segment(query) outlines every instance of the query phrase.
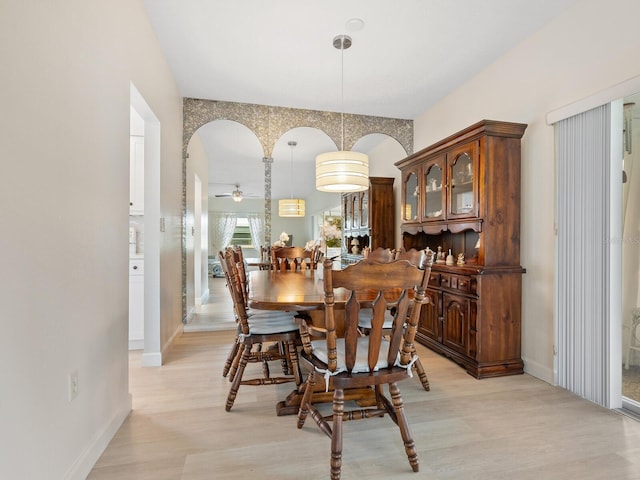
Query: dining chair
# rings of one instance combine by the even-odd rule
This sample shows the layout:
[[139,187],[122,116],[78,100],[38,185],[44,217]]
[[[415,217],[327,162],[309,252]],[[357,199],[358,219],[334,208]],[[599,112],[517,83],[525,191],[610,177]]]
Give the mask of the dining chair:
[[408,250],[401,248],[394,251],[396,260],[402,259],[407,260],[411,263],[420,267],[421,267],[426,255],[426,250],[416,250],[414,247]]
[[288,271],[307,270],[305,269],[315,270],[317,267],[317,254],[319,247],[317,246],[310,250],[306,250],[302,247],[271,247],[272,268],[277,271],[283,272]]
[[[368,259],[377,261],[386,262],[397,260],[407,260],[412,264],[421,267],[425,258],[425,251],[413,249],[407,250],[401,249],[394,251],[387,249],[378,248],[370,252]],[[414,348],[414,354],[416,359],[414,362],[413,367],[418,375],[418,378],[422,386],[425,391],[430,391],[430,386],[427,374]],[[360,311],[358,322],[358,326],[363,334],[368,334],[371,328],[371,323],[372,319],[371,310],[362,308]],[[387,334],[389,333],[393,323],[393,307],[391,307],[385,315],[383,326],[383,331]]]
[[[250,317],[252,315],[248,303],[249,284],[247,280],[246,267],[242,250],[240,246],[230,246],[225,249],[225,252],[229,252],[233,259],[233,275],[230,275],[230,281],[234,281],[237,289],[242,295],[245,309]],[[239,328],[224,365],[222,374],[224,378],[228,376],[230,381],[233,381],[240,359],[240,351],[238,339],[240,333]],[[290,362],[283,358],[282,361],[282,370],[285,375],[289,375],[292,371]],[[261,349],[261,346],[257,345],[253,348]],[[236,322],[238,323],[238,317],[236,313]],[[280,348],[286,348],[282,344]]]
[[232,247],[227,247],[232,253],[235,266],[238,272],[238,276],[239,286],[243,295],[245,306],[247,305],[248,299],[249,286],[247,278],[247,265],[245,261],[243,252],[241,246],[237,245]]
[[[302,381],[299,365],[297,346],[300,342],[299,325],[293,321],[293,315],[287,312],[269,311],[254,311],[249,314],[246,309],[242,294],[238,288],[237,270],[232,251],[228,250],[220,254],[220,259],[227,282],[228,288],[233,301],[234,309],[238,323],[238,333],[237,337],[238,351],[235,357],[237,361],[237,368],[232,377],[232,382],[225,406],[226,411],[231,411],[241,385],[272,385],[290,382],[295,382],[296,386],[300,385]],[[291,375],[285,376],[271,376],[269,366],[271,361],[279,361],[291,365]],[[247,379],[243,378],[248,363],[262,363],[262,377]],[[271,348],[265,348],[266,344],[271,344]]]
[[389,262],[395,260],[395,253],[391,249],[379,247],[375,249],[370,251],[367,256],[367,259],[372,260],[383,262]]
[[[405,413],[398,382],[411,377],[411,365],[415,360],[413,344],[422,304],[429,301],[425,294],[431,268],[429,261],[423,271],[405,259],[385,263],[365,259],[340,271],[332,270],[332,260],[325,260],[323,265],[324,285],[324,318],[326,330],[326,340],[304,341],[300,360],[310,371],[305,385],[298,416],[297,428],[302,428],[309,413],[322,432],[331,438],[330,479],[339,480],[341,475],[343,436],[343,421],[369,419],[387,414],[398,427],[411,468],[417,473],[419,466],[415,445]],[[360,335],[357,327],[360,304],[357,293],[366,290],[378,292],[372,304],[373,316],[371,330],[368,336]],[[376,405],[355,410],[345,410],[345,390],[367,387],[374,389]],[[324,417],[314,405],[314,391],[318,380],[324,378],[326,390],[332,385],[334,390],[332,414]],[[337,338],[334,308],[334,288],[345,288],[348,292],[348,299],[345,305],[345,332],[343,338]],[[383,324],[388,305],[384,292],[399,291],[395,306],[392,329],[388,338],[383,330]],[[383,384],[387,385],[391,401],[383,391]]]
[[[227,282],[233,281],[236,282],[236,288],[242,295],[246,311],[248,308],[247,304],[248,296],[248,285],[246,281],[246,271],[244,268],[244,261],[241,247],[235,247],[227,246],[224,252],[219,252],[220,265],[226,264],[223,260],[227,252],[232,256],[234,263],[234,275],[230,275],[224,274]],[[239,353],[240,349],[238,340],[240,331],[239,326],[235,338],[230,351],[224,364],[222,373],[223,377],[229,376],[230,381],[233,381],[239,360]],[[239,323],[237,311],[234,304],[234,312],[236,323]]]
[[270,253],[270,247],[265,245],[261,245],[260,248],[260,256],[261,264],[259,265],[259,269],[262,270],[268,270],[272,267],[271,266],[270,260],[271,262]]

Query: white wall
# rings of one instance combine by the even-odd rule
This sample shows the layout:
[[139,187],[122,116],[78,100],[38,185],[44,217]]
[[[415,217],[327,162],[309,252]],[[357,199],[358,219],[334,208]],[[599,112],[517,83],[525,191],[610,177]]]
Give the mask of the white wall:
[[[0,376],[3,384],[0,399],[0,478],[17,479],[84,478],[132,406],[128,385],[128,163],[130,84],[132,80],[160,120],[162,131],[162,156],[161,213],[168,227],[161,240],[162,299],[161,312],[161,342],[164,346],[181,324],[180,236],[181,232],[181,99],[150,26],[141,0],[116,0],[109,2],[7,0],[0,3],[0,62],[2,66],[0,132],[0,226],[0,317],[4,331],[0,338]],[[75,400],[68,402],[68,372],[78,370],[79,392]]]
[[[194,191],[195,175],[199,176],[201,183],[201,211],[200,228],[204,228],[205,233],[208,229],[208,195],[207,191],[208,179],[208,160],[198,131],[190,139],[188,150],[186,189],[186,202],[187,206],[186,219],[186,231],[187,241],[186,250],[187,270],[186,274],[187,318],[195,311],[194,284],[194,235],[196,219],[194,215]],[[207,243],[203,243],[202,248],[201,272],[200,276],[203,280],[200,286],[202,292],[206,292],[208,288],[207,281]]]
[[509,52],[502,58],[415,120],[415,151],[482,119],[491,119],[528,123],[522,144],[522,196],[521,263],[528,270],[523,279],[523,317],[522,352],[526,371],[549,382],[553,382],[554,296],[554,171],[554,143],[553,128],[545,123],[546,113],[640,74],[640,38],[637,34],[637,22],[640,17],[640,3],[635,0],[581,0],[540,31]]
[[[293,241],[296,246],[303,246],[307,241],[311,239],[312,233],[311,212],[317,211],[317,204],[308,198],[305,198],[306,204],[305,203],[306,216],[303,218],[282,218],[278,216],[278,200],[272,200],[271,244],[279,239],[279,235],[283,231],[293,235]],[[239,202],[235,202],[229,198],[214,198],[209,198],[209,211],[226,212],[237,212],[241,213],[254,212],[264,213],[264,199],[254,199],[246,198]],[[340,204],[339,195],[338,199],[336,204]]]

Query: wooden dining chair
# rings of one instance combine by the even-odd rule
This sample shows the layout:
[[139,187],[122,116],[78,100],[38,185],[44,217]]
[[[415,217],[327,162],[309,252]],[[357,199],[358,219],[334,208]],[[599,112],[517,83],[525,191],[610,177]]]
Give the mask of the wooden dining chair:
[[[230,281],[234,281],[237,289],[242,295],[244,303],[244,307],[250,317],[252,315],[248,303],[249,286],[246,271],[246,263],[240,246],[230,246],[225,249],[225,252],[229,252],[233,259],[233,275],[230,275]],[[239,328],[227,358],[223,367],[223,377],[229,377],[229,381],[233,381],[240,359],[240,351],[238,337],[240,333]],[[282,370],[285,375],[290,375],[292,371],[290,362],[283,358],[282,361]],[[257,344],[254,348],[261,349]],[[238,317],[236,313],[236,321],[238,324]],[[289,315],[287,312],[281,315]],[[286,348],[282,344],[280,348]],[[276,315],[275,311],[272,315]]]
[[370,251],[367,256],[367,259],[372,260],[383,262],[389,262],[395,260],[395,253],[391,249],[379,247],[375,249]]
[[234,263],[237,270],[238,276],[239,287],[243,296],[245,307],[247,306],[248,298],[249,286],[247,278],[247,265],[244,259],[244,255],[241,246],[237,245],[232,247],[227,247],[232,254]]
[[401,248],[394,251],[396,260],[402,259],[407,260],[411,263],[417,266],[421,267],[425,259],[426,251],[424,250],[417,250],[414,248],[407,250]]
[[[412,249],[408,250],[400,249],[394,252],[389,249],[378,248],[372,251],[369,255],[368,259],[384,262],[388,262],[394,260],[407,260],[412,264],[421,267],[425,259],[425,253],[421,250]],[[417,356],[413,366],[418,375],[418,379],[425,391],[430,391],[430,386],[427,374],[420,360],[415,351],[415,346],[413,354]],[[358,327],[363,334],[368,334],[371,328],[372,314],[371,309],[361,309],[359,314]],[[393,307],[391,307],[385,316],[383,327],[383,331],[388,334],[393,324]]]
[[265,245],[261,245],[260,248],[260,258],[261,262],[259,266],[260,271],[261,270],[268,270],[271,268],[270,257],[270,247]]
[[[322,432],[331,438],[331,479],[338,480],[341,474],[343,438],[343,421],[369,419],[387,414],[398,427],[411,468],[415,471],[419,470],[418,457],[405,413],[398,382],[411,377],[411,365],[415,358],[413,344],[422,304],[429,300],[425,295],[431,268],[430,264],[423,270],[403,259],[386,263],[365,259],[340,271],[333,271],[331,260],[325,260],[323,267],[325,299],[324,304],[324,318],[326,329],[326,340],[304,341],[301,361],[310,370],[299,409],[297,427],[302,428],[309,413]],[[366,336],[359,335],[357,326],[360,307],[357,293],[366,290],[373,290],[378,292],[372,305],[373,316],[370,334]],[[365,387],[374,388],[376,405],[356,410],[345,410],[345,390]],[[332,415],[322,416],[314,405],[314,391],[318,380],[327,382],[326,388],[332,385],[334,390]],[[334,289],[342,287],[348,291],[349,296],[345,306],[345,329],[344,338],[337,338],[334,311]],[[389,309],[384,293],[399,290],[390,336],[386,337],[383,328],[384,317]],[[391,401],[383,391],[383,384],[387,385]]]
[[[225,275],[227,283],[231,281],[236,282],[236,288],[242,295],[245,306],[245,310],[248,310],[248,283],[246,280],[246,271],[244,267],[244,261],[241,247],[236,247],[228,246],[224,252],[219,252],[220,264],[224,266],[225,253],[230,253],[234,263],[234,275]],[[228,376],[232,382],[239,362],[239,347],[238,336],[240,331],[239,326],[237,333],[224,365],[222,374],[224,378]],[[234,313],[237,325],[239,323],[237,311],[234,304]]]
[[319,247],[317,246],[310,250],[306,250],[302,247],[272,247],[271,251],[272,267],[274,270],[283,272],[288,271],[307,270],[305,269],[315,270],[317,267],[317,256]]
[[[293,319],[293,315],[287,312],[271,311],[254,311],[249,314],[246,309],[242,294],[238,288],[237,270],[232,251],[227,250],[224,254],[220,253],[220,259],[232,299],[238,323],[238,333],[237,337],[238,353],[234,356],[237,361],[237,369],[232,376],[232,382],[225,406],[226,411],[231,411],[241,385],[270,385],[293,382],[298,386],[302,380],[299,366],[297,346],[300,342],[299,328]],[[291,376],[271,376],[269,365],[273,361],[278,361],[291,365]],[[243,378],[248,363],[262,363],[262,377],[247,379]],[[272,348],[265,348],[266,344],[271,344]]]

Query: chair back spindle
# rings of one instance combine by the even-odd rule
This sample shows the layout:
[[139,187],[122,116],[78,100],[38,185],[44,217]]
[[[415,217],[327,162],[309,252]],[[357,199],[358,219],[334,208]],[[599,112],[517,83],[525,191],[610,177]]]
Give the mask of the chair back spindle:
[[271,250],[271,260],[273,269],[282,272],[287,271],[308,270],[306,269],[314,270],[317,268],[318,254],[319,247],[317,246],[310,250],[306,250],[302,247],[273,247]]

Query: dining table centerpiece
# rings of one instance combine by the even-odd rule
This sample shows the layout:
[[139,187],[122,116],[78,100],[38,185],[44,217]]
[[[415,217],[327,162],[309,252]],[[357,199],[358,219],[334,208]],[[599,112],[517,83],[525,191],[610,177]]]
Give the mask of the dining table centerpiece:
[[333,218],[333,219],[325,221],[322,226],[320,231],[322,247],[325,253],[325,258],[332,258],[341,255],[341,237],[342,233],[341,228],[341,218]]
[[273,243],[274,248],[275,247],[282,247],[286,246],[286,242],[288,242],[290,238],[288,234],[287,233],[283,231],[279,236],[279,240]]

